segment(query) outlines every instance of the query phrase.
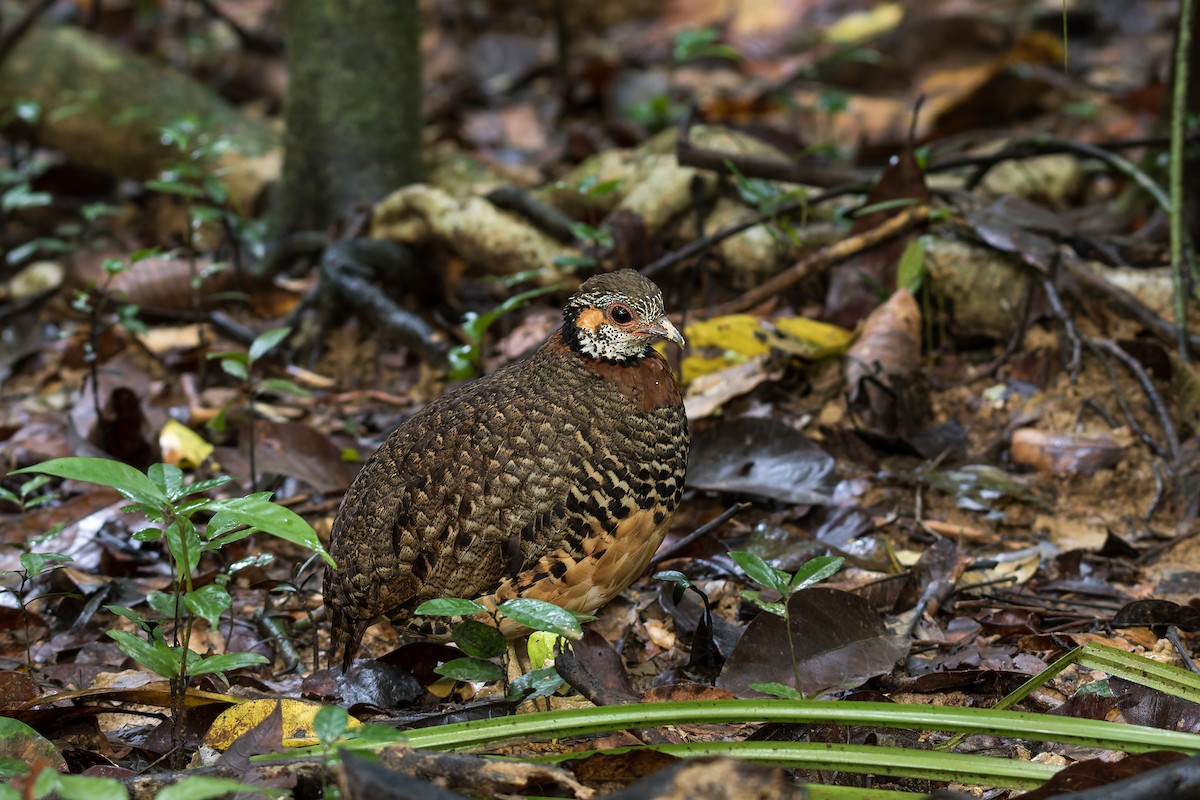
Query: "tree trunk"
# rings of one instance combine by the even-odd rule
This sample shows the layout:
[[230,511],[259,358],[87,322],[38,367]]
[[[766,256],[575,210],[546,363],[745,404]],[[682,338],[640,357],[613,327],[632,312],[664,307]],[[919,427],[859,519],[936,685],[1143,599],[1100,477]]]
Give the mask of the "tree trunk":
[[309,229],[323,229],[357,204],[372,204],[387,193],[421,178],[421,98],[418,0],[288,0],[283,4],[290,86],[285,103],[286,134],[283,182],[276,196],[272,216],[272,230],[276,236]]

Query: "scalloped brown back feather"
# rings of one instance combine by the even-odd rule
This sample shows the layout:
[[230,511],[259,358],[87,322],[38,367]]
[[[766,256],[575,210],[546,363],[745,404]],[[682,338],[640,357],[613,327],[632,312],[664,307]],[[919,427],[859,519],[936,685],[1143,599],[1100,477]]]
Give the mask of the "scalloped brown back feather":
[[[577,340],[596,332],[570,328],[582,307],[572,306],[598,279],[586,282],[565,309],[566,323],[534,355],[439,398],[401,425],[366,463],[346,495],[331,532],[330,550],[339,567],[326,571],[324,593],[332,624],[331,665],[341,651],[343,668],[350,666],[368,626],[385,617],[404,632],[428,637],[446,632],[411,613],[425,599],[467,597],[491,606],[520,595],[545,600],[574,611],[591,612],[615,597],[642,574],[666,533],[682,492],[690,441],[679,389],[664,358],[648,347],[654,337],[681,340],[669,323],[654,336],[643,332],[662,320],[639,319],[624,328],[611,319],[612,303],[627,302],[637,315],[661,314],[661,296],[651,282],[628,270],[603,276],[603,299],[585,299],[584,310],[599,301],[609,319],[602,336],[638,335],[647,340],[639,355],[618,361],[581,353]],[[523,632],[507,622],[501,629],[510,636]]]

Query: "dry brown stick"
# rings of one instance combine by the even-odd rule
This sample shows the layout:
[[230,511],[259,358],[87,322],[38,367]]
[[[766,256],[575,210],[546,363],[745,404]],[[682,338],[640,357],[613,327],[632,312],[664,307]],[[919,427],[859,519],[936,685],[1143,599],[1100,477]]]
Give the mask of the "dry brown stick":
[[727,175],[740,175],[750,178],[759,178],[827,188],[849,184],[864,192],[868,190],[878,178],[877,173],[830,165],[816,165],[797,163],[785,158],[775,158],[717,150],[693,144],[690,135],[691,128],[697,120],[696,108],[693,106],[681,127],[677,141],[676,154],[679,165],[704,169]]
[[54,4],[54,0],[39,0],[27,7],[19,19],[0,36],[0,61],[4,60],[12,49],[45,12]]
[[917,204],[906,208],[875,227],[810,253],[788,269],[774,276],[758,286],[727,302],[705,311],[702,316],[707,318],[741,312],[764,302],[802,280],[850,257],[863,252],[885,241],[908,231],[925,221],[931,208],[928,204]]

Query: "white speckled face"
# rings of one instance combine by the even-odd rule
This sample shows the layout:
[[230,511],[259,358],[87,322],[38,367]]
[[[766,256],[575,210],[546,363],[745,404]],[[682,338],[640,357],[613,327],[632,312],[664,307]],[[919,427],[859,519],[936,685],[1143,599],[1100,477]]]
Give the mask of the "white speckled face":
[[661,292],[652,282],[632,270],[621,270],[610,274],[595,276],[584,283],[564,308],[564,337],[575,351],[592,358],[619,363],[631,363],[644,356],[656,339],[667,339],[683,346],[683,338],[666,316]]

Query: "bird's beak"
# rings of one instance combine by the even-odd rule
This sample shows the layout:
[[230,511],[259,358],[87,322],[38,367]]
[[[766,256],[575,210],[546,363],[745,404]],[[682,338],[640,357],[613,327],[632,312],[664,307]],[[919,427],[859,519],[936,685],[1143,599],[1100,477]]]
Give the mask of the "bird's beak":
[[654,323],[648,324],[640,328],[639,332],[646,335],[659,337],[673,342],[678,345],[681,349],[685,347],[685,341],[682,335],[669,319],[665,315]]

